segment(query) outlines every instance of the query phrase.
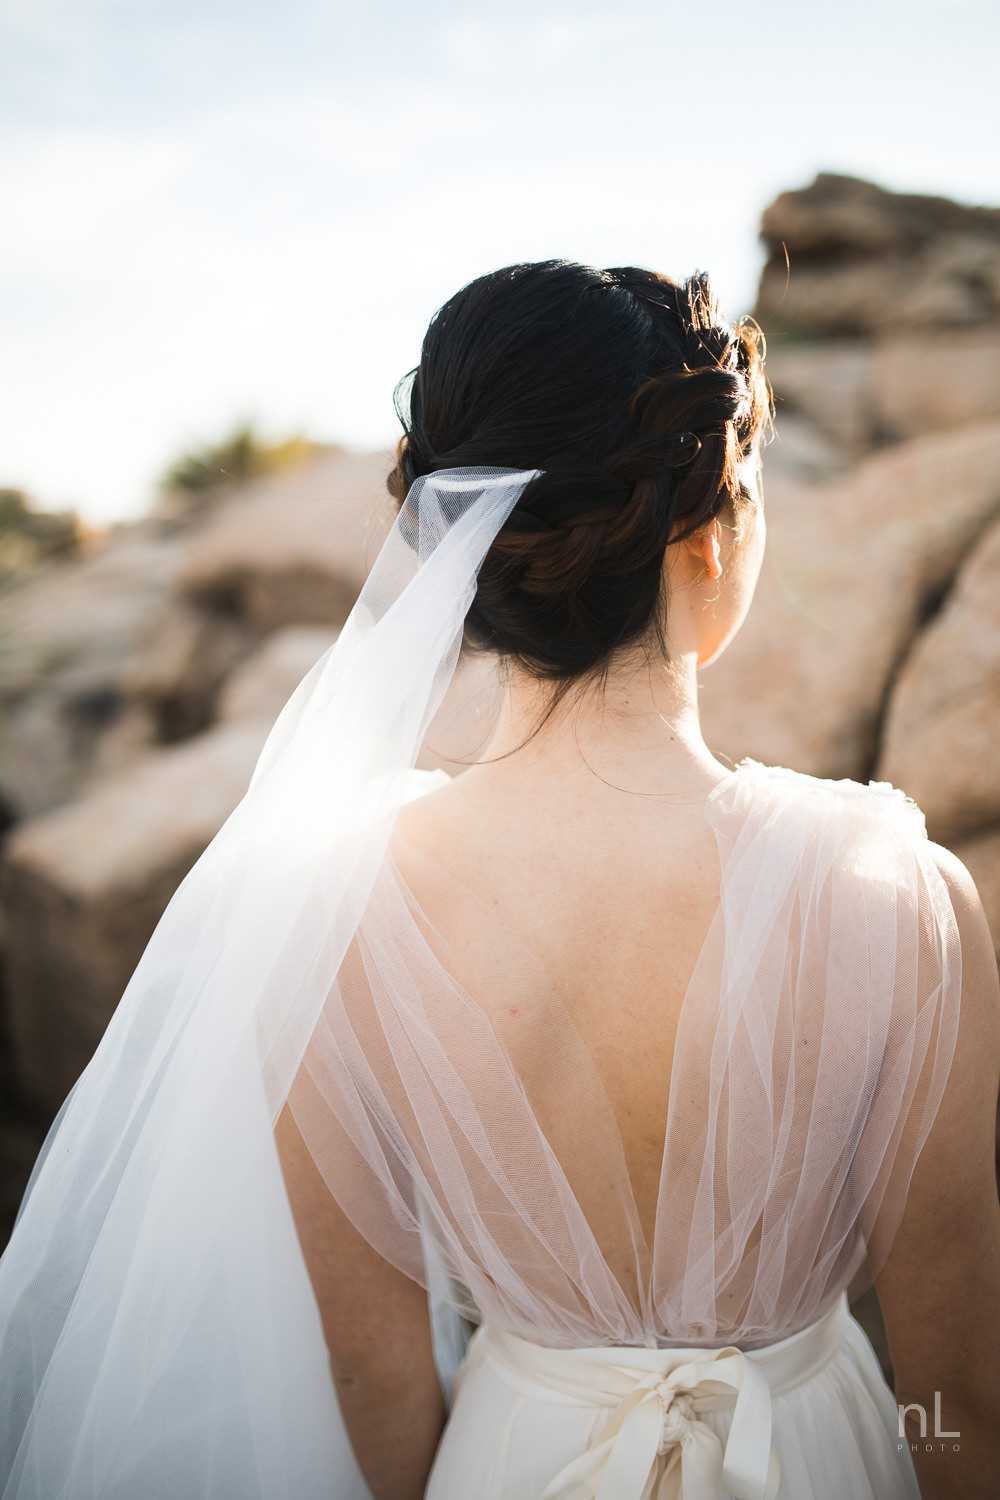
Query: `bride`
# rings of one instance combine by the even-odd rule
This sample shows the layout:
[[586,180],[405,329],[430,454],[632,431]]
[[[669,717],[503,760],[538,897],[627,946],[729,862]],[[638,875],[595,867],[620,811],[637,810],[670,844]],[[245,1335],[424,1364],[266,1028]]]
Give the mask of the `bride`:
[[[298,689],[271,734],[248,794],[170,904],[98,1050],[49,1135],[0,1270],[0,1490],[4,1500],[252,1500],[679,1500],[891,1500],[992,1495],[1000,1460],[1000,1225],[992,1154],[1000,1037],[995,961],[978,898],[961,864],[926,840],[919,811],[895,790],[716,760],[699,734],[695,670],[721,653],[747,613],[765,544],[759,456],[768,403],[755,332],[722,322],[706,281],[550,262],[511,267],[473,282],[438,311],[400,406],[406,432],[390,482],[400,513],[340,641]],[[504,698],[489,747],[460,779],[411,770],[464,638],[502,664]],[[846,1303],[847,1285],[876,1285],[894,1361],[894,1394]]]

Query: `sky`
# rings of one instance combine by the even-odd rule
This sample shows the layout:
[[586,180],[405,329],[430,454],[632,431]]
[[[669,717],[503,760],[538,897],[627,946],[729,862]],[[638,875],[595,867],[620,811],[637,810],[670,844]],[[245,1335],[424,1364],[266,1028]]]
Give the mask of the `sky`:
[[243,418],[275,438],[294,432],[365,448],[395,441],[392,387],[416,362],[426,321],[449,295],[478,274],[518,260],[563,257],[603,265],[634,263],[680,275],[707,268],[732,316],[751,309],[762,257],[757,235],[761,210],[782,190],[806,185],[820,169],[862,175],[889,187],[1000,205],[1000,114],[994,77],[1000,50],[1000,8],[994,0],[845,0],[820,6],[782,0],[620,0],[508,0],[493,6],[425,0],[0,0],[0,484],[24,488],[44,507],[74,506],[94,524],[142,513],[162,472],[183,448],[218,439]]

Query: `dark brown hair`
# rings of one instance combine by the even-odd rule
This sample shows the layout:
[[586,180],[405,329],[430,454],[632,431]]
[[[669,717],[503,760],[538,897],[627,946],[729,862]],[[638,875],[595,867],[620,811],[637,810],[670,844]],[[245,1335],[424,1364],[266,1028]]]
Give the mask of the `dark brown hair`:
[[758,331],[753,323],[731,327],[721,319],[706,276],[698,274],[682,284],[633,266],[602,271],[568,262],[550,261],[506,267],[471,283],[448,301],[430,321],[418,367],[397,389],[396,405],[404,430],[388,489],[400,504],[416,478],[442,468],[488,466],[541,469],[486,556],[466,624],[467,642],[512,660],[539,678],[564,683],[605,668],[614,653],[657,632],[663,645],[662,571],[665,548],[740,503],[738,469],[770,412]]

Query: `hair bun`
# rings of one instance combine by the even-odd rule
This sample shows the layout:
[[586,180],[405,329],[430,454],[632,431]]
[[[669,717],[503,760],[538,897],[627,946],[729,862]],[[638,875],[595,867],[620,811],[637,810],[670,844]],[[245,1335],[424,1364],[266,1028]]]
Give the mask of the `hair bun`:
[[622,479],[633,482],[669,469],[683,469],[693,462],[701,450],[701,439],[693,432],[679,431],[642,439],[605,460],[604,467]]
[[626,479],[602,465],[557,461],[549,465],[542,465],[540,473],[527,487],[522,497],[521,508],[537,515],[552,528],[568,529],[581,524],[594,524],[599,519],[609,519],[625,505],[630,497],[632,486]]
[[524,490],[521,501],[495,539],[490,556],[503,560],[506,583],[533,594],[557,594],[585,580],[601,553],[609,525],[621,517],[631,497],[632,485],[601,466],[563,463],[544,469]]
[[606,272],[556,261],[513,266],[479,279],[452,298],[431,321],[412,384],[401,383],[396,404],[406,432],[389,486],[399,501],[418,475],[444,467],[501,466],[538,469],[484,560],[465,627],[468,641],[514,661],[540,678],[565,682],[599,668],[617,651],[664,629],[663,564],[667,546],[702,527],[741,497],[739,462],[767,415],[768,401],[755,326],[732,328],[720,318],[705,276],[680,285],[651,272],[625,267]]

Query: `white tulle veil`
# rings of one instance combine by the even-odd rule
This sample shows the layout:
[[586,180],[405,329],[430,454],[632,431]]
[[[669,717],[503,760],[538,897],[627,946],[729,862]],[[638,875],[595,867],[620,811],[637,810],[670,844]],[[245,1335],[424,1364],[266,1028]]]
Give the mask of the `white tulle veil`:
[[426,785],[413,769],[423,736],[451,678],[482,559],[534,471],[474,469],[439,472],[413,485],[338,643],[298,688],[273,729],[246,797],[172,899],[95,1056],[51,1131],[0,1270],[0,1491],[4,1500],[341,1499],[365,1495],[339,1418],[319,1316],[293,1224],[272,1130],[286,1101],[333,1195],[383,1257],[431,1290],[445,1376],[458,1315],[491,1319],[547,1343],[765,1343],[815,1319],[866,1261],[877,1272],[899,1221],[910,1176],[948,1079],[958,1017],[960,957],[952,907],[916,810],[892,789],[827,782],[745,763],[704,802],[719,852],[720,905],[684,999],[674,1055],[656,1222],[651,1234],[640,1223],[614,1113],[596,1067],[537,957],[445,869],[391,838],[400,806]]
[[8,1497],[201,1495],[290,1496],[350,1494],[351,1472],[292,1224],[280,1211],[283,1190],[271,1132],[371,893],[400,804],[415,791],[412,771],[424,732],[452,677],[479,566],[534,471],[451,470],[414,484],[339,639],[292,696],[269,737],[244,800],[182,884],[161,920],[93,1060],[62,1109],[36,1168],[10,1245],[0,1264],[0,1469]]

